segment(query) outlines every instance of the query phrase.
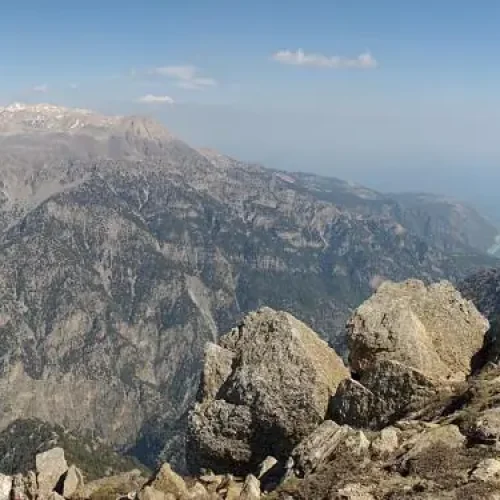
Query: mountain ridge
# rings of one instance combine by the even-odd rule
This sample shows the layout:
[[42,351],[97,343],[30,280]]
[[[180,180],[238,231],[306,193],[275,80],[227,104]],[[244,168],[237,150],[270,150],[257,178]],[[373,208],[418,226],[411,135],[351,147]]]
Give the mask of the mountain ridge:
[[162,450],[182,449],[172,445],[173,429],[183,429],[187,411],[195,398],[205,342],[214,340],[246,313],[265,305],[295,314],[346,355],[346,339],[343,327],[350,310],[357,306],[385,279],[400,280],[416,276],[427,281],[462,278],[470,269],[495,262],[450,227],[440,233],[440,238],[405,227],[407,217],[403,206],[371,190],[334,179],[284,172],[242,162],[217,154],[201,154],[156,124],[142,128],[142,119],[125,119],[125,125],[101,130],[83,127],[71,133],[34,130],[0,134],[0,293],[0,333],[5,340],[0,355],[0,394],[5,404],[0,414],[0,428],[22,416],[36,418],[81,432],[92,431],[115,447],[133,447],[150,466]]

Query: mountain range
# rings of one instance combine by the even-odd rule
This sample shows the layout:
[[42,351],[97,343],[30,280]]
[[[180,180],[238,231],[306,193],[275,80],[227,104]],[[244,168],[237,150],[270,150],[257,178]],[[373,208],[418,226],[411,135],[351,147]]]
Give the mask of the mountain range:
[[498,228],[461,202],[427,194],[383,194],[355,184],[307,173],[290,173],[236,160],[216,152],[192,148],[158,123],[146,117],[109,117],[85,110],[19,103],[0,109],[0,334],[3,341],[0,350],[0,429],[21,418],[34,418],[81,433],[90,432],[117,449],[131,451],[148,465],[161,456],[183,468],[182,441],[186,413],[195,399],[205,342],[214,342],[247,312],[265,305],[290,312],[309,324],[343,355],[347,355],[344,325],[350,311],[370,295],[382,281],[416,277],[428,282],[443,278],[458,281],[477,268],[498,262],[486,252],[494,245]]

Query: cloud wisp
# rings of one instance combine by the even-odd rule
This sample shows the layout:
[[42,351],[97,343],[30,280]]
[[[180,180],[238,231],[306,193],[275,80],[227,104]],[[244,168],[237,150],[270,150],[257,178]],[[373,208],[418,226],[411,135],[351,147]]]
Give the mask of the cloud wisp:
[[148,104],[174,104],[174,98],[173,100],[170,96],[164,95],[158,95],[148,94],[143,96],[138,99],[138,102]]
[[166,66],[154,68],[148,71],[148,76],[164,77],[173,80],[178,87],[190,90],[202,90],[211,87],[217,86],[217,81],[212,78],[200,75],[200,72],[198,68],[192,65],[181,65],[177,66]]
[[272,55],[272,59],[278,63],[299,66],[304,66],[321,68],[342,69],[373,69],[378,67],[377,61],[370,52],[365,52],[353,58],[338,56],[329,56],[318,53],[305,53],[303,49],[299,49],[295,51],[285,50],[280,50]]

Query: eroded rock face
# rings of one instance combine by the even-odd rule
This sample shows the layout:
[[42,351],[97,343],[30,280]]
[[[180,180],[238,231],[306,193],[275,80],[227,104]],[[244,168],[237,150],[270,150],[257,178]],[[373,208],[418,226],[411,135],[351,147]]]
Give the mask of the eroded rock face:
[[421,372],[431,378],[445,381],[463,379],[470,373],[471,358],[482,348],[485,333],[489,326],[488,321],[481,315],[470,301],[465,300],[451,284],[445,281],[428,286],[417,280],[409,280],[402,283],[384,282],[375,294],[358,308],[348,324],[349,337],[350,359],[353,371],[362,373],[375,364],[384,360],[397,361]]
[[313,430],[324,419],[330,397],[340,382],[348,376],[348,371],[336,353],[309,328],[289,314],[264,308],[248,315],[240,326],[221,339],[219,351],[223,358],[211,354],[216,351],[215,347],[210,347],[206,356],[201,389],[201,399],[190,415],[188,454],[191,469],[197,470],[201,467],[209,467],[216,470],[244,469],[249,466],[254,467],[270,454],[278,459],[286,458],[296,444]]

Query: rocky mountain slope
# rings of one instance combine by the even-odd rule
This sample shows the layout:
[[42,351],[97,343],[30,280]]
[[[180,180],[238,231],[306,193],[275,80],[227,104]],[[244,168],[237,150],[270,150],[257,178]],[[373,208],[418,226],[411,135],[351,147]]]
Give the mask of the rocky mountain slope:
[[205,343],[214,341],[242,315],[263,305],[285,310],[307,322],[344,355],[347,341],[342,327],[348,314],[386,278],[458,279],[476,266],[492,262],[474,237],[446,229],[435,242],[433,232],[417,231],[408,221],[405,207],[391,198],[341,181],[302,174],[290,174],[239,162],[213,152],[194,150],[151,119],[136,117],[106,117],[84,110],[72,110],[48,105],[30,106],[18,104],[0,110],[0,334],[3,340],[0,352],[0,429],[20,418],[37,418],[82,433],[90,431],[118,449],[132,449],[136,455],[151,462],[163,451],[165,457],[182,449],[181,431],[186,427],[186,414],[196,394]]
[[448,281],[427,285],[415,279],[400,283],[386,282],[351,315],[347,328],[350,351],[350,368],[344,366],[340,356],[303,323],[287,313],[264,308],[250,314],[216,344],[207,344],[197,403],[190,413],[188,459],[192,475],[182,478],[166,462],[149,478],[137,470],[91,481],[58,447],[36,455],[33,469],[15,477],[0,475],[0,498],[92,500],[134,499],[141,500],[445,500],[498,500],[500,496],[500,366],[489,361],[479,366],[475,360],[489,328],[488,321]]

